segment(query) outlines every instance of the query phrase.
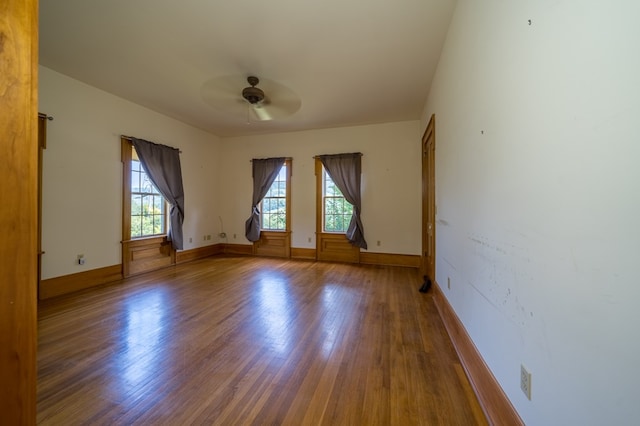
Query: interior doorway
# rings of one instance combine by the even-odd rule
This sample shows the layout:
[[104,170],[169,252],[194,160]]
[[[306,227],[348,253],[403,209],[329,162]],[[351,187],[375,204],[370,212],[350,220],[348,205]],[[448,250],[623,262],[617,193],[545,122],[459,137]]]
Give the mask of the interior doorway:
[[427,291],[431,284],[435,282],[436,233],[435,224],[436,207],[435,198],[435,115],[432,115],[422,138],[422,244],[421,267],[421,274],[424,278],[423,291]]
[[43,157],[43,151],[46,147],[47,121],[53,119],[52,117],[42,113],[38,113],[38,162],[37,166],[38,170],[37,185],[38,186],[37,193],[37,286],[38,300],[40,297],[41,275],[42,256],[44,252],[42,249],[42,179]]

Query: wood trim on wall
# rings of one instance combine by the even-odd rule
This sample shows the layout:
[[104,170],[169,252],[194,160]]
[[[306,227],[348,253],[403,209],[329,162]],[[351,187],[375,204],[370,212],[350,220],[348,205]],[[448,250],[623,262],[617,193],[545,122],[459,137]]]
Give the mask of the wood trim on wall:
[[261,231],[259,240],[253,243],[253,250],[252,254],[260,256],[291,258],[291,235],[290,231],[266,231]]
[[382,253],[360,252],[360,263],[365,264],[408,267],[415,268],[420,268],[421,262],[421,257],[418,255],[392,254],[388,253]]
[[131,239],[131,218],[130,214],[131,210],[131,198],[128,194],[128,190],[125,188],[131,188],[131,171],[132,149],[131,141],[121,137],[121,161],[123,164],[123,185],[122,198],[122,242]]
[[173,248],[171,242],[167,240],[166,236],[155,237],[136,239],[122,242],[122,272],[124,277],[128,277],[134,275],[159,269],[176,264],[176,252]]
[[215,244],[202,247],[180,251],[176,252],[176,263],[178,264],[185,263],[196,260],[224,253],[224,244]]
[[[43,280],[40,284],[39,291],[39,298],[42,300],[109,283],[118,281],[124,278],[122,272],[122,264],[112,266],[94,269],[73,274]],[[207,246],[194,249],[177,252],[176,257],[177,263],[183,263],[223,253],[224,249],[222,244]]]
[[42,280],[40,284],[39,295],[41,300],[50,298],[100,285],[120,280],[123,278],[121,264],[111,266],[89,270],[73,274]]
[[483,359],[460,320],[444,295],[439,285],[434,282],[433,289],[433,298],[442,320],[469,379],[470,383],[489,422],[495,425],[524,425],[522,420],[502,389]]
[[315,249],[305,248],[293,248],[292,246],[291,251],[291,258],[293,259],[304,260],[316,260],[316,251]]
[[360,263],[360,248],[352,245],[347,239],[346,234],[330,233],[323,233],[321,232],[316,234],[317,242],[317,260],[324,261],[331,261],[351,263]]
[[253,245],[235,244],[224,244],[224,254],[241,255],[253,255]]
[[[123,279],[123,266],[119,264],[48,279],[42,281],[39,286],[39,299],[43,300],[113,282]],[[216,255],[252,255],[252,245],[230,244],[219,244],[212,245],[176,252],[176,265]],[[361,253],[361,263],[365,264],[419,268],[421,258],[417,255],[410,255],[375,253]],[[316,261],[315,249],[303,248],[291,248],[291,259]]]

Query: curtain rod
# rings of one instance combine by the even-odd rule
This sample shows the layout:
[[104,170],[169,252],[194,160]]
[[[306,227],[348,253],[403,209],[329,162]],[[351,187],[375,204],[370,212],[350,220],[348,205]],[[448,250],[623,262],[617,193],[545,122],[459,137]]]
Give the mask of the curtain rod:
[[43,113],[38,113],[38,117],[41,118],[48,119],[46,120],[53,121],[54,119],[54,117]]
[[[335,155],[335,156],[342,155],[349,155],[356,154],[360,156],[363,156],[363,153],[357,152],[353,152],[355,153],[336,154],[326,154],[330,156]],[[323,155],[316,155],[311,158],[317,159],[321,157]]]
[[[292,161],[292,157],[284,157],[285,161]],[[250,162],[253,162],[254,160],[255,159],[251,159]],[[255,160],[257,160],[256,158]]]
[[[120,135],[121,138],[124,139],[129,140],[127,141],[132,141],[133,137],[124,135]],[[179,151],[180,155],[182,152],[180,149]]]

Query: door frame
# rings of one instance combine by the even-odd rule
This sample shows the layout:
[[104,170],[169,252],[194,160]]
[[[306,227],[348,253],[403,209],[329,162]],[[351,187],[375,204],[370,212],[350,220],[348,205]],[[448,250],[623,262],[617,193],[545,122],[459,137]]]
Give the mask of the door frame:
[[421,140],[422,164],[422,239],[421,266],[420,271],[427,285],[435,282],[436,236],[435,218],[437,210],[435,193],[436,191],[435,176],[435,114],[432,114]]
[[0,249],[0,342],[2,349],[0,353],[0,408],[3,424],[31,425],[36,423],[37,390],[37,253],[38,247],[37,210],[38,178],[37,174],[38,148],[38,124],[37,120],[38,96],[38,0],[9,0],[3,2],[1,9],[3,14],[0,24],[2,51],[1,60],[0,85],[3,89],[0,95],[0,114],[3,118],[0,128],[0,153],[4,166],[0,168],[3,207],[0,211],[0,222],[3,228],[3,243]]
[[47,121],[53,120],[53,117],[43,113],[38,113],[38,160],[37,164],[38,174],[37,207],[37,253],[37,291],[38,299],[40,299],[41,276],[42,264],[42,255],[46,253],[42,249],[42,190],[43,156],[43,152],[46,148],[47,130]]

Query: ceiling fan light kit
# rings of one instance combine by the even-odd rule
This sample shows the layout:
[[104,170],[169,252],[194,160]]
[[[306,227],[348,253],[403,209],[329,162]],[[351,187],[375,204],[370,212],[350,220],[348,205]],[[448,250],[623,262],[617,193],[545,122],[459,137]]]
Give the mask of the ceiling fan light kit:
[[259,83],[259,79],[254,76],[248,76],[247,80],[250,86],[243,89],[242,94],[243,98],[253,105],[261,102],[264,98],[264,92],[260,89],[255,86]]

